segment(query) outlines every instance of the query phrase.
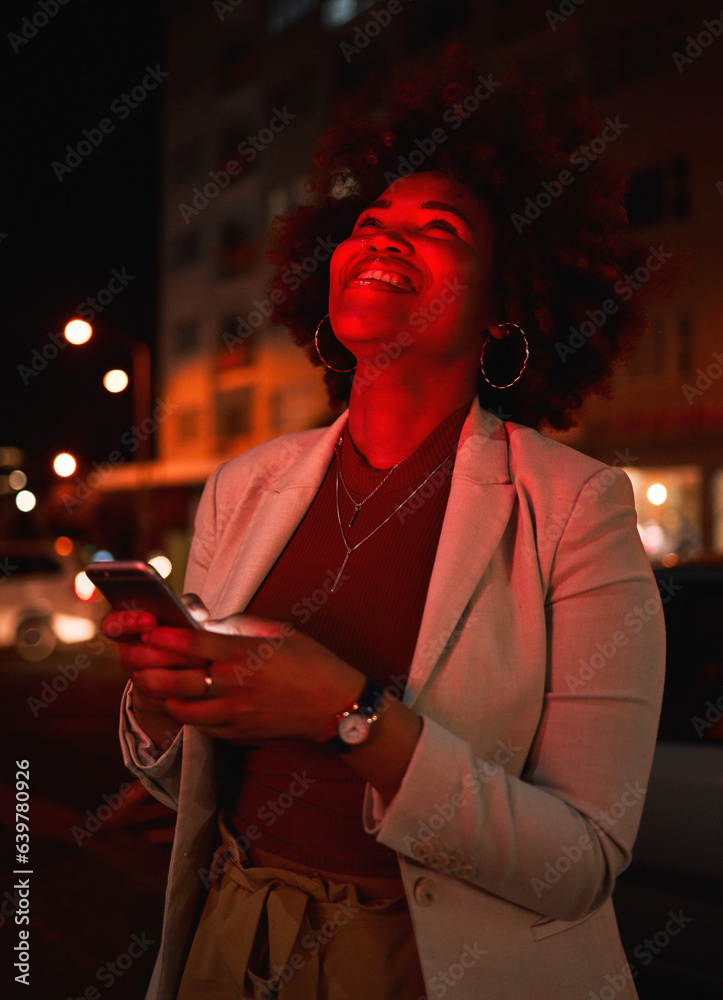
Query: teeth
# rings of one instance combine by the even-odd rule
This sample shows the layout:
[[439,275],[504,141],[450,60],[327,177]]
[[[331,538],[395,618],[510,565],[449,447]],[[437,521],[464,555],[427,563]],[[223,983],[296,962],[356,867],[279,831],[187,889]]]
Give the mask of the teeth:
[[357,280],[368,279],[379,280],[407,290],[412,284],[404,277],[396,273],[379,270],[368,270],[359,274]]

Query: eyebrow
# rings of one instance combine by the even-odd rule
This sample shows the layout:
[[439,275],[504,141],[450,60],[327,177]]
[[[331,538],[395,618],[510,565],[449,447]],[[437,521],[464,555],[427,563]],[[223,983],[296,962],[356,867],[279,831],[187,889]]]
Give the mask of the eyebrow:
[[[439,201],[426,201],[420,205],[420,208],[441,211],[455,215],[462,219],[468,227],[472,228],[468,217],[462,212],[453,206]],[[377,208],[386,209],[390,208],[392,204],[388,199],[378,199],[369,205],[367,209],[373,209]]]

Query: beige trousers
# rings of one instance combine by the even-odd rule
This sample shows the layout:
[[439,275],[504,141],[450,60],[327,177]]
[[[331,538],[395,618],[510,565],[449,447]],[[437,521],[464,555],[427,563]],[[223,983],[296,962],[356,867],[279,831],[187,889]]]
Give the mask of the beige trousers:
[[183,975],[177,1000],[371,1000],[425,1000],[425,990],[411,920],[405,897],[360,904],[355,886],[298,874],[284,869],[243,867],[249,861],[221,823],[224,842],[215,855],[212,881]]

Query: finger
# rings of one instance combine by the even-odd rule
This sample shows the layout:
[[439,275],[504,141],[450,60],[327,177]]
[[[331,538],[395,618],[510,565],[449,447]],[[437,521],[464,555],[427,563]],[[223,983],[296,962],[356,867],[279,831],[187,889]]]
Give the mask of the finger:
[[284,623],[239,613],[220,619],[212,619],[204,622],[204,629],[220,634],[243,636],[251,638],[289,636],[294,630],[290,623]]
[[210,617],[210,613],[199,596],[192,593],[182,594],[181,599],[194,619],[199,622],[204,622]]
[[160,627],[143,634],[142,641],[144,645],[175,652],[184,656],[194,656],[207,661],[231,661],[238,660],[257,645],[257,641],[241,636],[231,636],[216,634],[205,629],[195,630],[166,627]]
[[204,667],[209,658],[203,658],[195,656],[187,656],[160,648],[153,648],[141,643],[120,643],[119,648],[119,658],[122,666],[128,670],[163,669],[175,669],[180,670],[191,667]]
[[158,621],[152,613],[145,611],[112,611],[101,621],[101,631],[107,638],[117,641],[122,641],[124,637],[134,638],[145,631],[155,628]]
[[171,699],[166,700],[164,704],[168,713],[179,721],[185,724],[223,729],[230,727],[235,722],[225,702],[220,700],[204,699],[193,700],[187,699]]
[[221,697],[226,691],[214,674],[211,687],[205,681],[205,676],[211,676],[205,667],[179,670],[149,668],[134,674],[134,682],[138,681],[144,693],[155,700],[168,700],[197,699],[208,700],[214,697]]

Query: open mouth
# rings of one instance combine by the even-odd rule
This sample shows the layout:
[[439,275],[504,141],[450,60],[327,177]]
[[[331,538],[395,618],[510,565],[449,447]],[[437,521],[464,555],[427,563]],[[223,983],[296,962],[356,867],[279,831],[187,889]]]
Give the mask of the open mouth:
[[374,284],[386,287],[386,289],[404,292],[410,292],[417,291],[411,279],[407,276],[398,272],[379,268],[367,268],[356,275],[351,279],[350,284],[363,283],[369,285]]

